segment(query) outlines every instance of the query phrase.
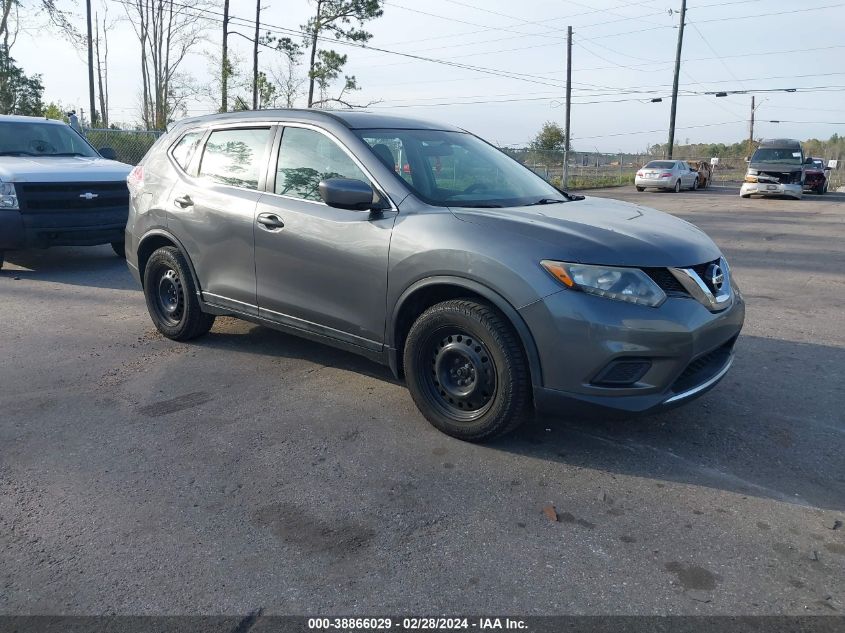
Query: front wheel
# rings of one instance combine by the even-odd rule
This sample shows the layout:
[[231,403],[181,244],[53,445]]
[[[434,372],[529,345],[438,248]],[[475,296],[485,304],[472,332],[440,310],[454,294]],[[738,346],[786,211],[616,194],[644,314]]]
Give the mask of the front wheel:
[[639,192],[643,192],[645,189],[645,187],[637,186],[636,185],[636,190]]
[[457,299],[439,303],[426,310],[412,326],[405,345],[403,359],[408,387],[416,405],[431,424],[446,434],[467,441],[485,441],[512,431],[529,416],[531,409],[531,383],[526,358],[517,334],[507,320],[491,306],[470,300]]
[[176,341],[185,341],[206,334],[212,326],[216,317],[202,312],[197,297],[196,289],[186,258],[176,247],[162,247],[151,254],[144,271],[144,293],[149,313],[155,326],[165,336]]

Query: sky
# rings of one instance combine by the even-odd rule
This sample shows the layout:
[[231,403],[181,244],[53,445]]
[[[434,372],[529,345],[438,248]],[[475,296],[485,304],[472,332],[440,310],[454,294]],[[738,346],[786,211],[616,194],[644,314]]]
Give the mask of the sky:
[[[566,27],[573,26],[572,75],[572,144],[577,151],[638,152],[667,139],[674,63],[681,0],[408,0],[386,0],[382,17],[366,25],[373,36],[369,44],[391,53],[338,45],[335,49],[350,56],[344,72],[355,75],[361,88],[349,100],[362,104],[377,101],[369,109],[445,122],[467,129],[499,145],[527,145],[545,121],[565,122]],[[677,117],[676,142],[732,143],[747,138],[752,91],[757,101],[755,137],[828,138],[834,133],[845,134],[845,3],[832,0],[689,0],[684,37]],[[87,68],[84,54],[46,26],[43,17],[30,16],[12,52],[27,73],[42,73],[46,101],[60,101],[66,108],[87,109]],[[92,0],[95,11],[120,19],[110,34],[110,120],[130,124],[138,120],[140,84],[140,48],[120,0]],[[208,39],[197,46],[181,68],[204,86],[218,71],[209,59],[219,54],[220,25],[209,12]],[[313,8],[311,0],[263,0],[262,22],[269,28],[299,29]],[[249,35],[256,5],[251,1],[231,0],[234,28]],[[242,61],[244,73],[251,73],[251,43],[232,35],[229,46]],[[84,32],[84,1],[58,0]],[[199,94],[188,106],[191,115],[215,111],[216,104]],[[260,68],[265,71],[281,62],[276,52],[265,49],[260,54]],[[742,90],[750,93],[719,98],[701,93]],[[411,58],[394,53],[417,55],[446,63]]]

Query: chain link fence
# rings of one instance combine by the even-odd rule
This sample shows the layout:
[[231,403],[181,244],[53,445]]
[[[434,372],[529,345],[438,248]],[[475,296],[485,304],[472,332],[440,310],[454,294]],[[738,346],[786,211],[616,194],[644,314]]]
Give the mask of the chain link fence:
[[96,149],[109,148],[114,150],[119,161],[132,165],[138,164],[149,149],[163,133],[162,131],[138,130],[94,129],[85,129],[84,134],[87,139]]
[[[595,152],[569,152],[568,189],[585,189],[609,186],[633,185],[636,172],[651,160],[666,160],[663,156],[643,154],[615,154]],[[535,150],[528,148],[501,148],[508,154],[557,186],[562,185],[564,173],[564,156],[562,151]],[[747,166],[742,158],[723,158],[712,170],[712,183],[738,183],[743,180]],[[691,156],[679,155],[672,158],[678,160],[685,160],[692,164],[700,161],[710,164],[710,157]]]

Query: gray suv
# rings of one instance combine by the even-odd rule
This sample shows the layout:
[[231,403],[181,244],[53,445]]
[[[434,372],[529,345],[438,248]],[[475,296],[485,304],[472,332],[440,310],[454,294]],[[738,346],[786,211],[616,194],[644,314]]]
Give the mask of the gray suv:
[[146,297],[149,312],[158,331],[175,340],[189,340],[209,332],[216,315],[232,315],[360,354],[390,366],[396,377],[404,377],[415,403],[431,424],[454,437],[481,442],[516,428],[534,409],[560,414],[585,406],[633,413],[660,410],[695,398],[717,383],[728,371],[744,317],[744,303],[720,249],[699,229],[673,216],[633,204],[571,195],[559,190],[479,138],[451,126],[363,112],[278,110],[207,116],[182,121],[159,140],[128,178],[131,202],[126,235],[127,260]]

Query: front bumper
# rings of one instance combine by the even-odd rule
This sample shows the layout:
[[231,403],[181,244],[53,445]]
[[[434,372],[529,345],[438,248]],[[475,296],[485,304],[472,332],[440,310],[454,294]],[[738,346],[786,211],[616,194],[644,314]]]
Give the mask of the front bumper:
[[744,182],[741,187],[740,196],[754,195],[771,196],[787,196],[802,199],[803,187],[799,184],[788,184],[763,182],[753,183]]
[[51,246],[88,246],[123,241],[128,214],[128,209],[121,208],[92,211],[72,211],[41,213],[32,213],[15,210],[0,210],[0,250],[16,250],[30,248],[45,248]]
[[[712,312],[693,298],[670,297],[658,308],[627,304],[568,290],[564,290],[519,310],[537,342],[543,380],[533,388],[538,411],[555,412],[600,408],[632,413],[644,413],[673,407],[698,397],[716,385],[726,374],[733,360],[733,347],[744,321],[745,307],[740,292],[734,288],[729,306],[718,312]],[[597,385],[597,380],[609,366],[619,360],[648,360],[649,369],[632,384],[617,386]]]

